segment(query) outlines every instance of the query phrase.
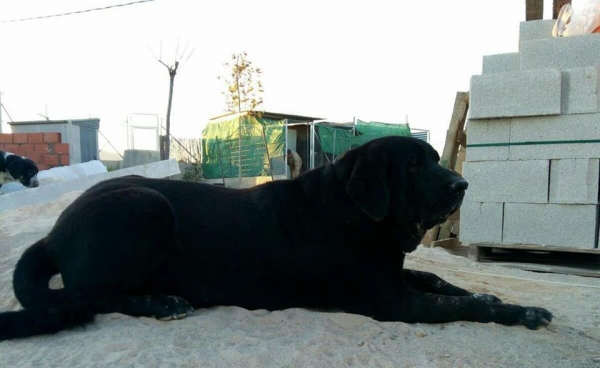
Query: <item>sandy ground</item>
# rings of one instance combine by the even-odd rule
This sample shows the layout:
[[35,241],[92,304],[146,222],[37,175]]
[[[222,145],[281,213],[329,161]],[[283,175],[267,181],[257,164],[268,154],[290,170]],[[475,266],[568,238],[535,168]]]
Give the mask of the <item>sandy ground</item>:
[[[162,322],[149,318],[134,318],[116,314],[98,316],[96,322],[83,328],[53,335],[0,343],[0,367],[278,367],[342,367],[346,366],[423,367],[600,367],[600,279],[563,275],[541,274],[476,263],[464,258],[453,256],[440,249],[420,248],[410,256],[407,267],[434,272],[451,282],[477,292],[493,293],[507,302],[546,307],[555,314],[555,319],[548,329],[533,331],[518,327],[462,322],[439,325],[392,323],[380,323],[366,317],[340,313],[319,313],[296,309],[272,312],[262,310],[250,311],[235,307],[221,307],[198,311],[182,321]],[[20,307],[12,294],[11,280],[14,264],[27,246],[46,234],[60,213],[81,192],[72,192],[48,204],[25,208],[0,215],[0,310],[14,310]]]

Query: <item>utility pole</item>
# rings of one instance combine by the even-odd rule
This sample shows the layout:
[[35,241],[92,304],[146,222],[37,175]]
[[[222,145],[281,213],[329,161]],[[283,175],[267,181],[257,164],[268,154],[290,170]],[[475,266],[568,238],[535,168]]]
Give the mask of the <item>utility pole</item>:
[[544,1],[542,0],[526,0],[526,21],[539,20],[543,19],[543,5]]

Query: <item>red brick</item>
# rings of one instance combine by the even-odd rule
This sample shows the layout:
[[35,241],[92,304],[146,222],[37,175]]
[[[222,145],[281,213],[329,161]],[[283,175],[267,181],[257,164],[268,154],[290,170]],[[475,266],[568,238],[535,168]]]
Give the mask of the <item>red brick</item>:
[[12,143],[13,141],[13,136],[14,135],[10,134],[2,133],[4,134],[0,134],[0,143]]
[[54,153],[61,154],[68,154],[69,152],[69,144],[67,143],[55,143],[53,146]]
[[34,144],[34,151],[40,153],[46,153],[50,152],[50,145],[46,143],[43,143],[39,144]]
[[14,151],[18,149],[18,145],[16,144],[0,144],[0,150],[13,153]]
[[38,170],[42,171],[43,170],[47,170],[49,167],[41,163],[37,163]]
[[49,143],[60,143],[61,141],[61,134],[59,133],[43,133],[43,141]]
[[14,133],[13,136],[13,142],[16,143],[27,143],[28,141],[28,134],[26,133]]
[[59,162],[61,166],[68,166],[70,161],[70,159],[69,154],[63,154],[59,155]]
[[57,166],[59,161],[58,156],[59,155],[53,154],[45,154],[43,157],[43,164],[50,166]]
[[42,143],[43,141],[43,133],[29,133],[28,136],[28,142],[31,143]]

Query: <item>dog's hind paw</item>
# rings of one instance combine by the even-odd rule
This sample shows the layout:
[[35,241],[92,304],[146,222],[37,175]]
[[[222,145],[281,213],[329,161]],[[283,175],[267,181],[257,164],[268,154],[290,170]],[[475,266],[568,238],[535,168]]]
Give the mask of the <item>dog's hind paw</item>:
[[546,326],[551,322],[553,317],[552,313],[545,309],[537,307],[523,307],[524,311],[524,315],[521,320],[520,323],[529,329],[536,330]]

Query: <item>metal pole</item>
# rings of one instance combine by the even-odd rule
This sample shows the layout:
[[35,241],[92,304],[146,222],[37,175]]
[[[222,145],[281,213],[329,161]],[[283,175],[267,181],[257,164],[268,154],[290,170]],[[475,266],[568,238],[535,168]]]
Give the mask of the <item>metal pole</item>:
[[242,117],[239,117],[238,136],[238,161],[239,165],[238,169],[239,185],[241,189],[242,181],[242,159],[241,155],[242,151],[241,146],[242,148]]
[[334,129],[333,139],[332,162],[335,162],[335,156],[336,140],[336,130]]
[[274,179],[271,165],[271,161],[270,157],[268,144],[266,138],[265,129],[265,125],[262,125],[262,132],[263,138],[265,145],[266,152],[268,160],[268,165],[269,171],[271,178],[272,181],[274,181]]
[[218,138],[215,138],[217,146],[217,148],[219,159],[219,164],[220,164],[222,179],[224,188],[226,186],[225,182],[224,169],[223,171],[222,157],[219,142]]
[[285,139],[284,156],[284,160],[285,176],[287,180],[288,178],[288,167],[287,160],[288,140],[288,119],[285,119]]
[[314,122],[311,122],[310,125],[310,165],[309,169],[314,169],[315,165],[315,131]]

